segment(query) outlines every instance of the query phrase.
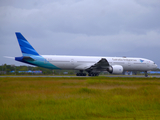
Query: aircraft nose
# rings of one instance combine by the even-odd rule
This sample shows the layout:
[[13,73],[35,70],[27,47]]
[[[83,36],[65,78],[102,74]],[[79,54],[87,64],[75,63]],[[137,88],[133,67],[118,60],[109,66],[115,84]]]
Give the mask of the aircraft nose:
[[158,68],[157,64],[155,64],[155,68]]

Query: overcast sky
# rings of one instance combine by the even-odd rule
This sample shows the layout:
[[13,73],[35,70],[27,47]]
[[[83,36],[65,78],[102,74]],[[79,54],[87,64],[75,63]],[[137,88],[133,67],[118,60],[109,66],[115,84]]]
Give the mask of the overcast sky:
[[28,65],[26,64],[20,63],[13,60],[4,58],[3,56],[8,56],[15,57],[22,56],[15,34],[15,32],[21,32],[36,50],[39,54],[44,55],[44,54],[53,55],[72,55],[95,56],[115,56],[119,57],[123,56],[132,57],[140,57],[150,59],[154,61],[158,64],[158,68],[160,65],[160,0],[0,0],[0,65],[5,64]]

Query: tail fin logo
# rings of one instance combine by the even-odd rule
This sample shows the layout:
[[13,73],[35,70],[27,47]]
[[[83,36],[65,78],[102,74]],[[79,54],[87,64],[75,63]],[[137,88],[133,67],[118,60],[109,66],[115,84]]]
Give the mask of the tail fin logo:
[[24,56],[35,55],[39,55],[36,51],[30,44],[23,36],[21,33],[17,32],[16,33],[17,39],[19,43],[20,49],[21,47],[21,51],[23,55]]

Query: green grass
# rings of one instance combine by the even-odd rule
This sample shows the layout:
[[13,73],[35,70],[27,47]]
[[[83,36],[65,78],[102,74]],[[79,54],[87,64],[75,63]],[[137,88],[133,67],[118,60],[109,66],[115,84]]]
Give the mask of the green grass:
[[132,120],[160,120],[160,78],[111,78],[103,77],[75,78],[43,78],[39,77],[35,78],[7,78],[0,78],[0,119],[3,120],[23,120],[50,120],[57,119],[55,120],[64,119],[114,119],[123,120],[127,119]]

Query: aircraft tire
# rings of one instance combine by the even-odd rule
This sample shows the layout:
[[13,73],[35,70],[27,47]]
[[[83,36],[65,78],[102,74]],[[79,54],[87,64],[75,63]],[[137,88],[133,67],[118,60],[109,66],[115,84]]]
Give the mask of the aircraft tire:
[[88,76],[98,76],[100,74],[96,73],[89,73]]
[[145,77],[148,77],[148,74],[146,74]]
[[86,73],[77,73],[76,76],[86,76]]

